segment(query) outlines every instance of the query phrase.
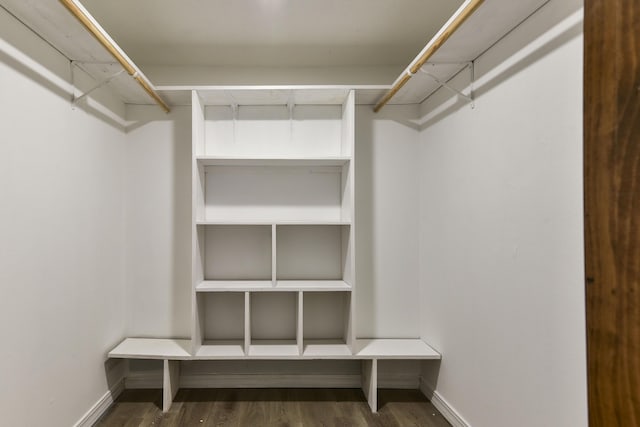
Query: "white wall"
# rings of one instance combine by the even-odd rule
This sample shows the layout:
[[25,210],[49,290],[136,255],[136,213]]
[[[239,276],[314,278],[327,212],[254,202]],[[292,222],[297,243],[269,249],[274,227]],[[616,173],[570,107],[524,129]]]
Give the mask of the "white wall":
[[419,190],[419,133],[414,121],[418,115],[418,106],[390,106],[378,113],[373,113],[371,106],[358,106],[356,110],[356,196],[356,267],[357,271],[356,316],[356,335],[361,338],[419,338],[419,265],[418,248],[419,206],[417,195]]
[[123,208],[124,166],[124,131],[114,123],[124,112],[124,105],[106,95],[86,108],[72,109],[70,104],[69,61],[0,8],[0,291],[0,335],[2,339],[2,363],[0,367],[0,410],[3,426],[42,425],[71,426],[106,393],[114,376],[114,364],[106,363],[106,352],[121,339],[124,329],[124,212]]
[[191,297],[191,107],[174,107],[170,114],[166,114],[156,106],[141,106],[127,105],[126,164],[126,251],[127,255],[126,316],[126,337],[190,337]]
[[[420,242],[421,336],[443,353],[436,393],[473,427],[587,426],[584,304],[582,178],[582,2],[554,0],[479,58],[476,64],[476,109],[451,101],[442,90],[422,105],[420,153]],[[425,364],[425,380],[434,382],[436,365]],[[452,83],[462,88],[467,82],[462,74]]]

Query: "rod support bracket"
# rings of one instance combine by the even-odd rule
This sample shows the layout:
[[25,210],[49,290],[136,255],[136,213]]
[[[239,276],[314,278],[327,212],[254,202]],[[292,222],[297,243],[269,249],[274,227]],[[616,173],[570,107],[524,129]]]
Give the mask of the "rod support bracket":
[[[469,103],[470,107],[473,109],[475,108],[474,89],[474,61],[470,61],[465,63],[466,64],[465,68],[468,68],[470,74],[469,93],[467,94],[453,87],[448,82],[460,71],[458,71],[453,75],[444,80],[439,78],[430,72],[425,70],[423,65],[418,71],[426,75],[436,82],[439,86],[445,88],[464,100]],[[430,63],[431,66],[439,65],[443,65],[442,63],[438,64]]]
[[234,102],[235,103],[231,103],[230,106],[232,110],[233,115],[233,119],[235,122],[238,118],[239,114],[239,106],[238,104]]
[[289,119],[290,121],[293,120],[293,112],[295,107],[295,103],[293,103],[290,99],[287,104],[288,111],[289,115]]
[[111,75],[106,77],[98,82],[94,86],[87,90],[83,93],[77,96],[75,94],[75,89],[77,88],[76,81],[75,69],[79,69],[88,75],[91,76],[91,75],[83,66],[81,62],[77,61],[71,61],[71,72],[72,84],[74,89],[74,93],[72,97],[72,106],[75,107],[84,99],[93,92],[104,86],[122,74],[126,71],[124,68],[117,72]]

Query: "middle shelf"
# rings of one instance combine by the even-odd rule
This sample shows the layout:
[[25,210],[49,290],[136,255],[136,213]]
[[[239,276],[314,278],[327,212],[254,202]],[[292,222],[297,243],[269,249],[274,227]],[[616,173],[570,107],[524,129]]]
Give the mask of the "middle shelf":
[[351,291],[351,286],[346,282],[342,280],[278,280],[274,282],[269,280],[260,281],[242,280],[205,280],[196,286],[196,292],[257,292],[280,291],[284,292],[299,291],[311,292],[334,291]]

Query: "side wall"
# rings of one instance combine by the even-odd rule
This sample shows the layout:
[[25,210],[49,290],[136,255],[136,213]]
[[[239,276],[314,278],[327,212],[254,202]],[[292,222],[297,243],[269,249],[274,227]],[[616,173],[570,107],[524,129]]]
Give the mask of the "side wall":
[[[585,350],[582,175],[582,2],[553,0],[479,58],[476,64],[476,109],[452,100],[442,90],[422,105],[420,201],[421,221],[420,249],[421,319],[422,337],[444,354],[436,383],[437,366],[424,364],[425,389],[436,388],[435,401],[448,403],[468,425],[476,427],[587,426]],[[462,74],[452,82],[462,89],[469,81]]]
[[0,335],[2,339],[2,363],[0,367],[0,411],[3,425],[74,425],[99,399],[109,400],[108,389],[118,385],[121,364],[106,362],[106,352],[122,338],[124,330],[124,131],[115,121],[124,115],[124,105],[104,93],[81,108],[71,109],[70,62],[1,8],[0,11],[0,290]]

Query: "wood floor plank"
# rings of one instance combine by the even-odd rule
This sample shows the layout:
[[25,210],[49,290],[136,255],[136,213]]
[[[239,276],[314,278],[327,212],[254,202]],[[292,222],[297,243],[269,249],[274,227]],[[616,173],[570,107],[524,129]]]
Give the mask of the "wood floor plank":
[[160,390],[126,390],[98,423],[96,427],[183,427],[188,426],[221,427],[268,426],[279,427],[333,427],[337,426],[352,427],[400,427],[409,426],[432,427],[446,427],[450,426],[418,390],[379,390],[380,409],[376,415],[372,413],[361,390],[357,389],[180,389],[169,412],[162,414],[162,394]]
[[[404,390],[385,390],[379,393],[379,400],[381,409],[388,406],[388,411],[400,426],[446,427],[450,425],[431,403],[422,395],[417,397],[409,394]],[[418,397],[423,404],[415,404]]]

